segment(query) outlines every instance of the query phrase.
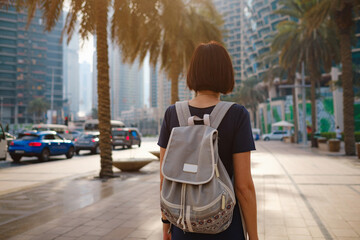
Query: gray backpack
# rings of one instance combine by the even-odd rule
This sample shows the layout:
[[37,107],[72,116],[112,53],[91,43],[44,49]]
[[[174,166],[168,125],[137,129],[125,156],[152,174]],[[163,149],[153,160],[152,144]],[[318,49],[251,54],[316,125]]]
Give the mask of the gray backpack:
[[[232,182],[218,154],[218,133],[217,129],[227,111],[234,104],[229,102],[219,102],[215,107],[210,115],[205,114],[203,119],[190,115],[188,101],[184,102],[177,102],[175,106],[180,126],[173,128],[169,140],[161,168],[164,177],[161,194],[161,209],[163,213],[170,222],[184,231],[191,232],[211,234],[215,234],[226,230],[231,223],[234,209],[236,201]],[[193,120],[203,120],[204,125],[195,125]]]

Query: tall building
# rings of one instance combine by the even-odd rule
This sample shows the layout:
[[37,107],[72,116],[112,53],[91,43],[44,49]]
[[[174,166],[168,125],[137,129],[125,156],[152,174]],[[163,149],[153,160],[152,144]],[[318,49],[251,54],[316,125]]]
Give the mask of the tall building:
[[82,62],[80,65],[80,84],[81,88],[79,90],[80,102],[79,111],[84,115],[91,113],[91,109],[92,107],[91,103],[92,95],[92,75],[91,68],[90,64],[86,62]]
[[76,119],[78,115],[80,103],[79,92],[80,87],[79,82],[79,35],[76,29],[68,45],[65,37],[63,43],[63,59],[64,71],[63,78],[64,86],[63,90],[64,106],[64,114],[72,119]]
[[92,58],[93,63],[92,80],[92,102],[91,100],[92,109],[98,109],[98,101],[97,84],[97,54],[96,41],[96,37],[94,37],[94,45],[93,60]]
[[270,42],[268,40],[276,31],[276,27],[278,23],[288,18],[275,14],[272,12],[282,6],[278,5],[278,0],[213,0],[214,4],[218,11],[223,16],[225,23],[224,27],[227,32],[225,42],[227,48],[232,58],[235,74],[236,83],[238,83],[242,80],[255,75],[260,77],[262,73],[267,69],[263,67],[259,68],[259,57],[270,50]]
[[33,115],[28,108],[30,102],[36,98],[45,98],[45,101],[52,104],[57,116],[60,118],[63,104],[63,83],[62,79],[63,73],[63,55],[62,45],[60,39],[63,23],[61,18],[51,33],[44,32],[43,23],[40,12],[36,13],[30,25],[26,29],[27,19],[27,14],[24,12],[16,12],[15,8],[9,6],[9,9],[0,9],[0,101],[2,112],[1,118],[4,123],[29,123],[33,122]]
[[150,108],[154,108],[158,107],[158,83],[159,71],[158,66],[152,67],[151,65],[150,70],[150,89],[149,87],[150,95],[149,93],[150,99]]
[[[171,103],[171,82],[163,71],[161,71],[159,65],[150,68],[150,107],[156,107],[160,108],[160,112],[164,112]],[[178,92],[179,100],[181,101],[190,99],[192,96],[192,92],[187,88],[186,81],[183,77],[179,81]]]
[[110,80],[111,113],[112,119],[120,119],[121,113],[123,111],[129,110],[134,107],[135,109],[144,107],[144,83],[143,70],[138,61],[136,61],[131,65],[122,63],[121,53],[118,47],[111,45],[109,47],[109,62],[110,70],[109,74]]
[[227,49],[232,58],[232,60],[234,71],[235,83],[239,84],[243,78],[242,57],[242,41],[243,33],[241,24],[243,24],[241,20],[243,16],[243,5],[244,0],[212,0],[215,6],[219,13],[223,16],[224,22],[224,27],[226,31],[226,36],[224,40]]

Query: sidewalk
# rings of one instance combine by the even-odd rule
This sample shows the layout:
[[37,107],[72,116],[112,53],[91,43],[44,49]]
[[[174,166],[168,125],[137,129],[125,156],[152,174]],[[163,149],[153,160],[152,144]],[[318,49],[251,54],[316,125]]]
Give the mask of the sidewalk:
[[[356,158],[343,157],[339,156],[331,157],[291,144],[271,142],[256,142],[257,151],[252,153],[252,171],[257,193],[259,238],[269,240],[295,239],[304,240],[330,240],[334,239],[349,240],[360,239],[360,167]],[[15,236],[9,239],[55,239],[59,240],[82,239],[92,240],[98,239],[157,240],[161,239],[161,226],[159,204],[159,162],[153,162],[136,174],[120,173],[121,177],[105,181],[95,180],[91,177],[81,177],[74,179],[65,179],[37,187],[26,195],[22,191],[6,195],[0,199],[0,216],[11,212],[4,213],[3,209],[4,204],[10,204],[10,199],[14,199],[20,203],[13,211],[26,211],[21,208],[21,203],[31,200],[32,210],[38,206],[39,214],[34,213],[34,218],[29,214],[28,221],[20,220],[6,224],[8,236]],[[47,205],[42,207],[53,214],[41,214],[41,208],[36,204],[36,200],[41,201],[43,196],[48,197],[45,201]],[[74,205],[59,204],[61,198],[71,198]],[[3,229],[5,225],[0,225],[0,234]],[[55,203],[50,205],[52,199]]]

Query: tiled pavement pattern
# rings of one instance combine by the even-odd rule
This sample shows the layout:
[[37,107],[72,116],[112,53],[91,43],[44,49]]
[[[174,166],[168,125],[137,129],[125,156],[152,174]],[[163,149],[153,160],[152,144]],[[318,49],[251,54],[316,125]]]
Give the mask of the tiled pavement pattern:
[[[259,233],[260,239],[272,240],[294,239],[305,240],[309,239],[318,240],[328,240],[337,239],[341,240],[360,239],[360,163],[355,157],[325,156],[313,151],[289,144],[278,142],[256,142],[257,151],[252,154],[252,170],[257,193]],[[31,230],[20,233],[10,239],[109,239],[144,240],[161,239],[161,226],[159,208],[159,179],[158,174],[159,162],[153,162],[145,168],[142,174],[119,174],[124,177],[103,182],[90,178],[66,179],[28,190],[27,197],[31,197],[34,208],[27,209],[15,208],[14,211],[34,211],[33,226],[35,221],[42,222],[41,213],[35,214],[37,208],[51,206],[47,209],[55,208],[60,199],[74,196],[69,199],[75,201],[82,192],[89,192],[74,208],[62,209],[57,209],[51,220],[45,220],[36,227],[30,227]],[[9,203],[17,199],[24,202],[25,191],[8,195],[0,196],[0,212],[2,216],[4,201]],[[40,202],[44,196],[46,204],[36,204],[37,195]],[[54,195],[45,192],[54,191]],[[19,218],[18,223],[25,224]],[[72,201],[63,201],[68,203]]]

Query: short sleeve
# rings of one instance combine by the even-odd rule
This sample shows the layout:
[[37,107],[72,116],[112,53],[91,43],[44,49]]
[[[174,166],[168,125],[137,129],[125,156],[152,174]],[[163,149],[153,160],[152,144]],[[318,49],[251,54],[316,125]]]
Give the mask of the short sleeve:
[[171,115],[170,106],[166,111],[164,115],[164,117],[161,128],[158,141],[158,145],[163,148],[166,148],[170,137],[171,132],[170,121]]
[[256,150],[255,145],[253,138],[251,126],[249,113],[244,106],[239,106],[238,104],[239,108],[237,112],[237,120],[234,125],[234,137],[232,149],[232,154],[237,153],[246,152],[254,150]]

